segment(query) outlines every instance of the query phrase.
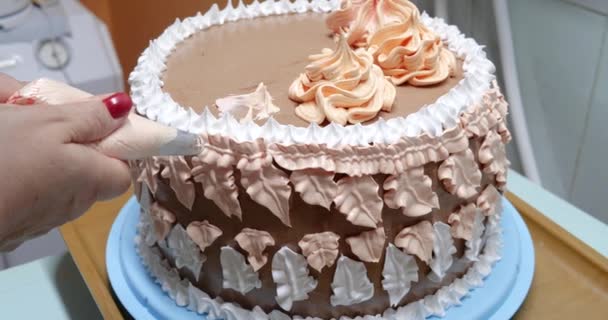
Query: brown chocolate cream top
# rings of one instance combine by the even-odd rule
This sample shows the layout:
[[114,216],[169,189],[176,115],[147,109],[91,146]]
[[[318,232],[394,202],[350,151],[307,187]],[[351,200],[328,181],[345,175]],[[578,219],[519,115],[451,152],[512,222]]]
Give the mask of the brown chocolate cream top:
[[[177,45],[175,51],[170,54],[166,62],[167,67],[162,77],[164,85],[163,90],[171,95],[174,100],[182,106],[191,108],[201,113],[207,105],[214,115],[218,113],[214,100],[231,95],[239,95],[253,92],[262,81],[273,98],[273,103],[281,109],[272,116],[280,123],[306,127],[309,123],[296,116],[294,109],[299,104],[289,99],[288,94],[289,87],[309,63],[308,55],[320,53],[323,48],[335,49],[336,45],[325,24],[326,13],[308,13],[274,16],[230,22],[201,31]],[[415,87],[407,84],[396,87],[396,100],[391,112],[381,112],[378,116],[386,119],[406,116],[419,110],[422,106],[433,103],[457,84],[463,78],[462,61],[458,59],[455,75],[440,84],[427,87]]]

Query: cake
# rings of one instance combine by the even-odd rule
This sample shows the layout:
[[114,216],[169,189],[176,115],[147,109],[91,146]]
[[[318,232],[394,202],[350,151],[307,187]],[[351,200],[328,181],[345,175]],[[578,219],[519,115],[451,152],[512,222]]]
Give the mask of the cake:
[[130,162],[136,196],[142,208],[135,246],[145,267],[177,305],[214,319],[422,319],[430,315],[441,316],[487,276],[500,256],[500,203],[509,164],[504,146],[511,139],[506,124],[507,104],[495,80],[494,68],[480,45],[440,19],[428,17],[407,0],[352,1],[302,0],[270,1],[212,7],[209,11],[171,24],[142,54],[129,79],[136,111],[151,120],[199,135],[203,149],[199,155],[149,158]]

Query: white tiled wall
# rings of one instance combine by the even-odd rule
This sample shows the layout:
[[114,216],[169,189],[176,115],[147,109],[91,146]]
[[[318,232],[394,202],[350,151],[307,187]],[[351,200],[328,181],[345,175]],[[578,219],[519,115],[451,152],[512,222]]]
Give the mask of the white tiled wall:
[[573,186],[570,198],[573,203],[602,219],[608,224],[608,210],[606,204],[606,198],[608,194],[608,171],[607,167],[608,161],[608,30],[608,25],[604,30],[604,37],[601,58],[596,72],[597,76],[588,112],[588,118],[585,133],[581,147],[580,157],[573,182]]
[[600,11],[577,5],[575,0],[509,0],[513,38],[521,90],[529,129],[544,187],[600,219],[608,223],[608,210],[605,210],[604,199],[608,194],[608,173],[600,167],[608,157],[608,131],[604,128],[608,120],[608,17]]

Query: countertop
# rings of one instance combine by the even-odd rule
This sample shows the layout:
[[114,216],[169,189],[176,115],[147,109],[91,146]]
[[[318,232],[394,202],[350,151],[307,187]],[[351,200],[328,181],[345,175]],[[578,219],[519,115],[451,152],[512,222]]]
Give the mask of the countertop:
[[66,253],[62,255],[46,257],[26,264],[4,270],[0,274],[0,319],[6,319],[81,319],[94,320],[103,318],[70,255]]

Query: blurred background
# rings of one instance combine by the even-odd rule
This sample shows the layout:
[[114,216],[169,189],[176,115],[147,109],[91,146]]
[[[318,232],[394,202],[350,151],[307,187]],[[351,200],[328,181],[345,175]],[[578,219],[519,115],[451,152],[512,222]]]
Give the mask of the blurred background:
[[[510,124],[514,139],[508,150],[513,169],[555,194],[606,223],[608,215],[604,198],[608,195],[608,172],[604,164],[608,155],[608,131],[604,127],[608,120],[608,0],[419,0],[414,2],[432,15],[439,16],[456,25],[466,34],[485,46],[490,59],[496,63],[498,79],[511,105]],[[206,10],[215,2],[203,0],[81,0],[54,0],[42,1],[20,0],[0,0],[0,71],[22,80],[30,80],[42,77],[57,79],[93,93],[100,93],[128,90],[126,78],[150,40],[156,37],[177,18],[184,18]],[[66,250],[59,233],[55,230],[44,237],[30,241],[11,253],[0,254],[0,270],[45,256],[58,254]]]

